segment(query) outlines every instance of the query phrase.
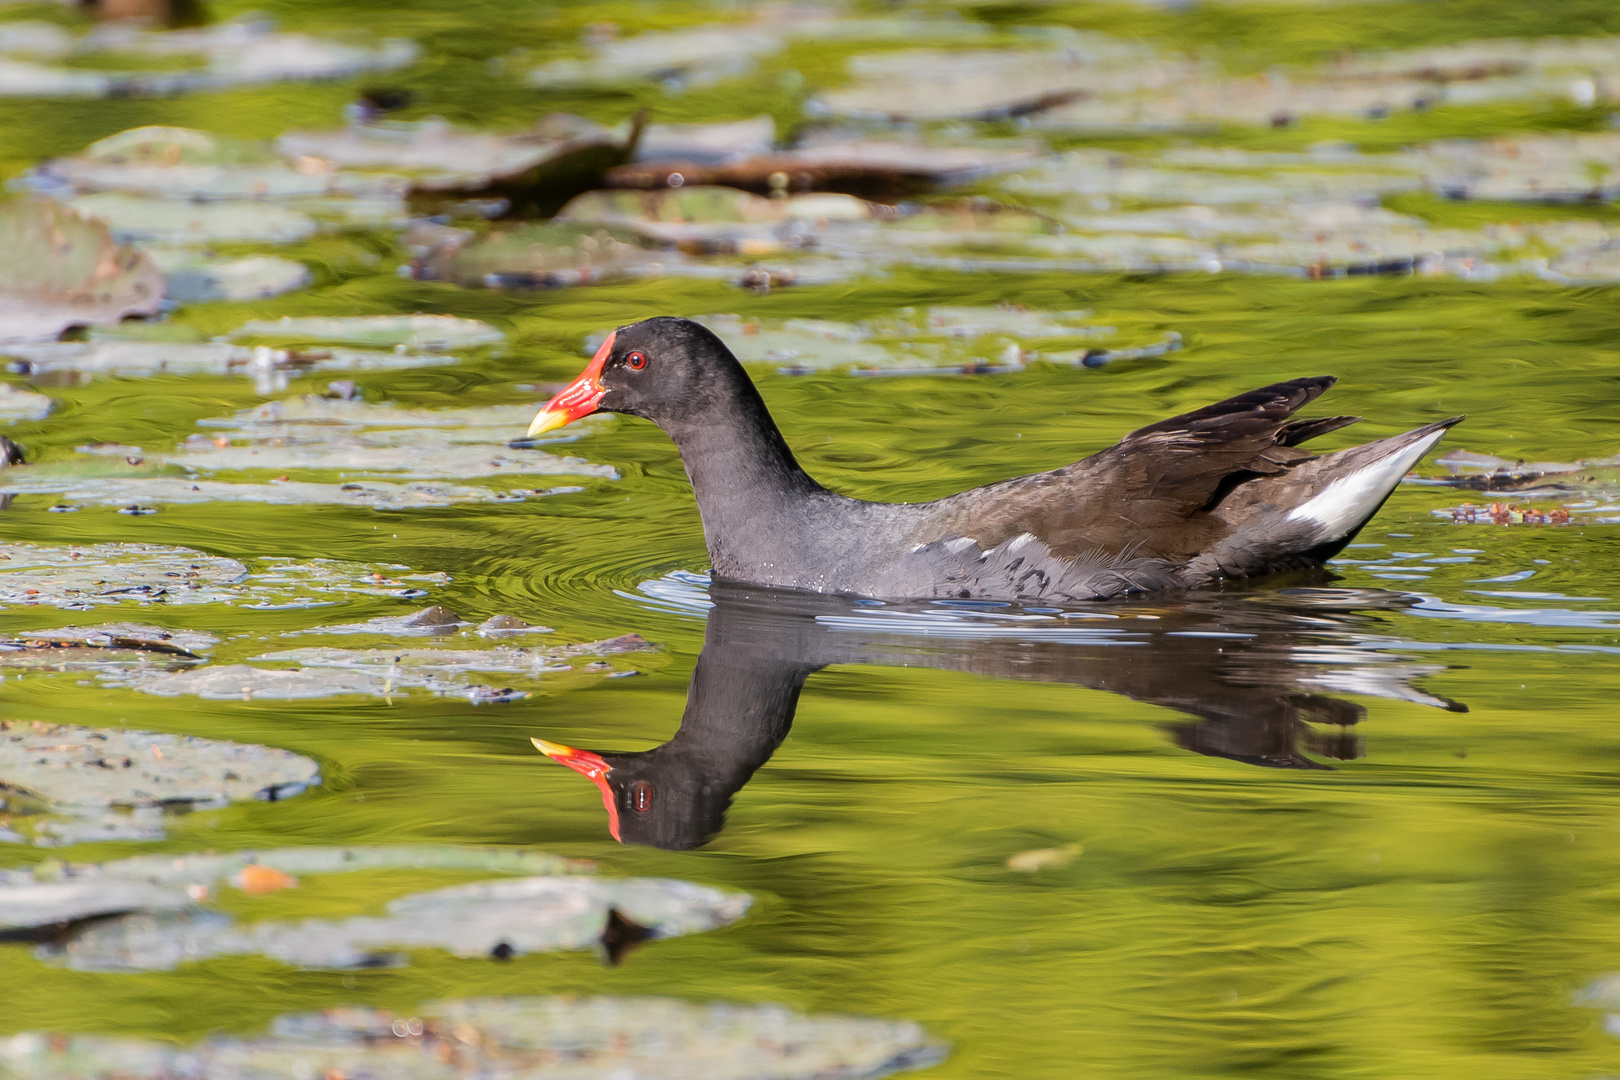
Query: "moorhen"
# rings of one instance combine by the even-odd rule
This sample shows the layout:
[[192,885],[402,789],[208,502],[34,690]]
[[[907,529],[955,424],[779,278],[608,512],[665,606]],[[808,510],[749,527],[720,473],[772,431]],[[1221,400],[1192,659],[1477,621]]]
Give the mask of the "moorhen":
[[1005,622],[974,629],[975,616],[948,600],[919,604],[908,620],[905,602],[875,610],[842,598],[714,582],[701,655],[693,672],[679,729],[668,742],[643,752],[600,753],[535,738],[543,754],[591,779],[600,789],[614,840],[678,850],[702,847],[720,830],[732,799],[790,733],[802,689],[811,674],[828,665],[920,666],[990,677],[1081,686],[1168,708],[1188,718],[1165,726],[1174,743],[1196,753],[1279,769],[1329,768],[1316,758],[1351,759],[1362,752],[1353,728],[1367,714],[1364,705],[1331,695],[1332,690],[1391,698],[1466,713],[1466,706],[1423,692],[1412,680],[1437,669],[1411,665],[1407,657],[1357,647],[1370,636],[1388,640],[1384,616],[1418,604],[1418,598],[1379,590],[1305,589],[1195,593],[1155,607],[1153,620],[1043,621],[1009,637]]
[[693,488],[715,577],[775,587],[886,598],[952,597],[1009,600],[1096,600],[1129,593],[1198,586],[1321,565],[1345,546],[1380,507],[1400,480],[1461,416],[1317,458],[1299,444],[1358,421],[1349,415],[1292,421],[1291,416],[1337,381],[1328,375],[1280,382],[1137,430],[1112,447],[1060,469],[990,484],[935,501],[914,504],[863,501],[829,491],[801,469],[742,365],[712,331],[686,318],[658,317],[620,328],[606,338],[582,374],[547,403],[528,429],[531,439],[600,409],[651,419],[676,441]]

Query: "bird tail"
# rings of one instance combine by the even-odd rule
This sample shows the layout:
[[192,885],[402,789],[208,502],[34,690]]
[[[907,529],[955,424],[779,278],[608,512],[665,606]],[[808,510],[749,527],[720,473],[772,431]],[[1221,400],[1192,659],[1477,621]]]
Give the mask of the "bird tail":
[[1464,419],[1459,415],[1392,437],[1304,461],[1277,475],[1260,477],[1240,485],[1213,512],[1233,527],[1228,536],[1189,562],[1183,577],[1190,584],[1318,566],[1342,550],[1378,511],[1402,479],[1450,428]]
[[1292,504],[1285,518],[1289,521],[1316,525],[1321,543],[1346,543],[1372,518],[1411,469],[1439,440],[1445,431],[1465,419],[1459,415],[1399,435],[1323,456],[1296,469],[1296,479],[1309,479],[1303,499]]

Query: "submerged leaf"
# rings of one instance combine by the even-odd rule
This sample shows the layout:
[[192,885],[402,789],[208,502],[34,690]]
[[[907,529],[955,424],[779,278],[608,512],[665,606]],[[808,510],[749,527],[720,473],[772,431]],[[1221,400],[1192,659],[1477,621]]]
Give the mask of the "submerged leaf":
[[0,261],[0,346],[8,342],[49,341],[70,327],[117,321],[128,316],[156,315],[163,296],[163,280],[158,270],[146,256],[114,242],[106,226],[53,203],[41,200],[19,199],[0,206],[0,249],[7,257]]

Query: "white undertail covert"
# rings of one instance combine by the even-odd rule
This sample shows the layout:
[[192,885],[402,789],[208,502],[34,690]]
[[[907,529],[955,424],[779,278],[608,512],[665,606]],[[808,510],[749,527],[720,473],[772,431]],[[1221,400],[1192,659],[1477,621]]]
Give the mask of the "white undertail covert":
[[1428,434],[1396,452],[1335,480],[1319,493],[1290,512],[1286,520],[1311,519],[1325,528],[1324,541],[1341,538],[1364,523],[1400,481],[1446,432],[1443,428]]

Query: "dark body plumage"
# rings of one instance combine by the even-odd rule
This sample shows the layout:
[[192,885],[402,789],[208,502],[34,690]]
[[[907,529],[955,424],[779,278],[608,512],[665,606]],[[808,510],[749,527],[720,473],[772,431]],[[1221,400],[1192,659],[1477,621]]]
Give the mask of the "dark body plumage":
[[1355,416],[1294,420],[1293,415],[1334,383],[1331,377],[1303,378],[1268,386],[1138,430],[1111,447],[1062,469],[994,483],[936,501],[913,504],[862,501],[828,491],[800,468],[745,370],[715,334],[688,319],[655,318],[617,330],[600,357],[598,409],[639,415],[659,424],[679,446],[702,516],[708,550],[716,577],[778,587],[894,598],[951,597],[1021,600],[1098,600],[1131,592],[1190,587],[1319,565],[1350,541],[1413,465],[1460,416],[1342,452],[1315,458],[1299,444],[1354,422]]

